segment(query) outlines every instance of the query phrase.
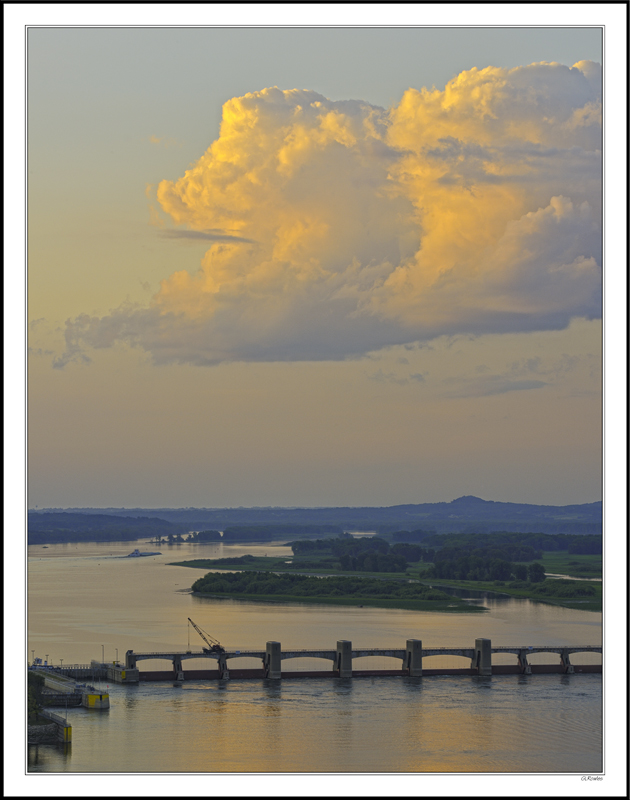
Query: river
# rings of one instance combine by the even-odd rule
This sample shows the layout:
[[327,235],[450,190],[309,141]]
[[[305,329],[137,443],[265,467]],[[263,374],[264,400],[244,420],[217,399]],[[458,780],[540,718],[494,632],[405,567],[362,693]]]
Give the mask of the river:
[[[552,675],[505,675],[483,678],[464,676],[287,679],[277,682],[259,680],[219,682],[186,681],[181,689],[164,682],[125,686],[108,684],[112,704],[108,713],[68,708],[74,740],[68,753],[53,745],[28,748],[28,771],[35,773],[473,773],[596,773],[602,770],[602,676],[597,674]],[[126,649],[138,651],[198,647],[202,642],[186,623],[189,617],[230,649],[264,649],[266,640],[280,641],[283,648],[335,648],[338,639],[350,639],[356,647],[404,647],[407,638],[422,639],[424,646],[472,647],[476,637],[489,637],[494,645],[601,645],[601,614],[499,596],[472,599],[488,608],[485,613],[467,614],[219,600],[192,596],[187,589],[204,571],[168,565],[175,560],[245,554],[291,555],[289,547],[277,545],[243,546],[217,544],[157,546],[142,541],[137,544],[75,544],[28,547],[28,655],[63,664],[123,660]],[[397,668],[400,662],[373,657],[355,668]],[[137,546],[142,550],[160,550],[162,555],[136,559],[121,558]],[[600,655],[573,655],[574,663],[600,663]],[[453,655],[442,660],[444,666],[468,666]],[[495,663],[514,663],[514,656],[502,656]],[[550,658],[533,655],[533,664]],[[171,666],[157,661],[156,670]]]

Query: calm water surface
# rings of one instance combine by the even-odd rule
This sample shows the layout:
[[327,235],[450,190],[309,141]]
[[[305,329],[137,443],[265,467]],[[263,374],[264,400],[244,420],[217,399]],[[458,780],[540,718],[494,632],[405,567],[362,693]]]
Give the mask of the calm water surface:
[[[74,740],[68,754],[54,746],[29,747],[28,770],[36,772],[446,772],[596,772],[601,770],[601,678],[600,674],[527,676],[321,679],[262,680],[219,682],[187,681],[180,689],[167,682],[122,686],[109,684],[111,707],[108,713],[69,708]],[[263,649],[267,640],[279,640],[284,648],[335,648],[337,639],[349,639],[358,647],[403,647],[407,638],[421,638],[425,646],[473,646],[475,637],[489,637],[495,645],[601,644],[601,615],[497,596],[473,600],[489,608],[485,613],[451,614],[351,607],[311,606],[193,598],[187,589],[204,571],[167,565],[174,560],[248,554],[292,555],[284,546],[166,545],[137,544],[141,550],[162,550],[161,556],[138,559],[120,559],[137,545],[107,545],[85,544],[29,548],[29,651],[56,664],[89,663],[91,659],[122,660],[126,650],[145,651],[197,647],[202,643],[186,624],[189,617],[231,649]],[[399,668],[399,660],[375,658],[354,661],[356,668]],[[330,668],[328,661],[286,662],[289,669]],[[462,658],[425,660],[425,666],[469,666]],[[575,656],[574,663],[599,663],[601,656]],[[259,667],[259,662],[240,660],[238,667]],[[153,662],[153,669],[171,668],[170,662]],[[514,656],[503,656],[494,663],[513,663]],[[550,658],[532,655],[532,663]]]

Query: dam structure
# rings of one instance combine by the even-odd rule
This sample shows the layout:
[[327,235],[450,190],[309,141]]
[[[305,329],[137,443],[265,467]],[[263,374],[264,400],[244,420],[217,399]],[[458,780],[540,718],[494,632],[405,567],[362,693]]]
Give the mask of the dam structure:
[[[67,707],[80,706],[91,709],[105,710],[110,708],[109,693],[101,689],[97,689],[92,685],[78,682],[62,669],[47,669],[34,666],[29,669],[44,678],[44,689],[43,696],[48,706],[63,706]],[[67,670],[69,674],[72,667]]]
[[[575,653],[602,653],[602,647],[590,645],[560,646],[493,646],[489,638],[477,638],[471,647],[425,647],[420,639],[408,639],[402,648],[356,648],[349,640],[338,640],[334,649],[283,649],[280,642],[268,641],[264,650],[236,649],[219,652],[195,651],[126,652],[124,664],[108,668],[108,679],[120,683],[130,683],[148,680],[174,680],[178,681],[206,679],[228,680],[232,678],[264,678],[268,679],[322,677],[402,676],[417,677],[437,675],[468,675],[487,676],[502,674],[518,674],[602,672],[601,664],[573,665],[570,656]],[[390,669],[354,669],[352,660],[371,656],[388,657],[401,662]],[[423,660],[433,656],[458,656],[465,660],[461,668],[427,668]],[[330,661],[328,668],[290,672],[290,660],[304,658]],[[166,660],[172,662],[172,671],[141,671],[139,665],[145,662]],[[217,663],[211,667],[203,669],[196,668],[187,670],[183,667],[188,660],[208,659]],[[238,659],[258,659],[262,665],[257,669],[238,669]],[[513,654],[514,664],[492,664],[492,654]],[[530,663],[529,657],[538,652],[551,655],[550,663]]]

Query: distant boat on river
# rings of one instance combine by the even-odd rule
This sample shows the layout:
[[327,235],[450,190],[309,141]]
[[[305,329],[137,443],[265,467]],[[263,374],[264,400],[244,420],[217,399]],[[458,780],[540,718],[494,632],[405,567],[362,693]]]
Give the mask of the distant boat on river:
[[138,549],[136,549],[125,557],[141,557],[161,555],[161,552],[140,552]]

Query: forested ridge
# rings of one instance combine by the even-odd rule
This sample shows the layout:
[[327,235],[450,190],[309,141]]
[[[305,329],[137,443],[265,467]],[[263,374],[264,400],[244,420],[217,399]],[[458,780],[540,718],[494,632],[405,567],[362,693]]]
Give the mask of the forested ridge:
[[28,513],[28,543],[40,545],[58,543],[93,542],[134,541],[141,538],[175,536],[186,530],[185,526],[152,517],[119,517],[108,515],[61,513]]
[[[167,521],[184,524],[188,530],[223,529],[236,526],[279,525],[333,525],[347,531],[375,531],[382,535],[398,531],[414,531],[420,529],[439,533],[456,532],[474,532],[479,533],[506,530],[517,532],[538,531],[545,533],[598,534],[602,529],[602,501],[566,506],[539,505],[488,501],[469,495],[447,502],[411,504],[377,507],[286,508],[279,507],[257,508],[128,508],[64,509],[69,513],[99,513],[108,515],[158,517]],[[61,509],[46,509],[53,512]]]

